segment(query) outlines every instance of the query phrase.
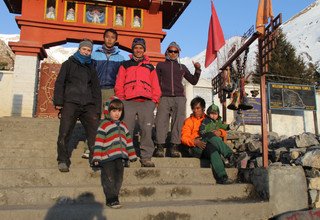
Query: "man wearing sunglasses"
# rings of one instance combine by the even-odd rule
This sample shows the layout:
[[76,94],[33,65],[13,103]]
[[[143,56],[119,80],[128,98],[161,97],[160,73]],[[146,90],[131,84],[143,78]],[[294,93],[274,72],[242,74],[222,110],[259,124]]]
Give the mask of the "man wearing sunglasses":
[[156,69],[162,93],[159,105],[157,109],[157,113],[155,125],[156,125],[156,140],[157,146],[153,156],[158,157],[164,157],[164,150],[169,124],[170,114],[171,116],[171,138],[170,140],[171,144],[167,151],[167,155],[171,157],[180,157],[181,155],[178,148],[181,143],[181,130],[185,119],[186,105],[186,99],[184,89],[182,82],[183,78],[193,85],[196,85],[199,79],[201,71],[201,67],[198,62],[194,63],[195,71],[194,75],[192,75],[185,65],[181,64],[179,60],[179,56],[181,51],[180,46],[175,42],[171,42],[168,47],[165,53],[166,61],[158,63]]

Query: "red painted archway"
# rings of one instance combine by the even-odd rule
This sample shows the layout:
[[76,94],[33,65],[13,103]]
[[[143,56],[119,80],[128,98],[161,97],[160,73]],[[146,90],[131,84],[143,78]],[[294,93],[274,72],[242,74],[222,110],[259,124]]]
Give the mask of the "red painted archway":
[[[77,1],[57,0],[29,1],[23,0],[4,0],[10,12],[22,14],[16,17],[17,23],[21,30],[19,42],[10,42],[9,45],[16,54],[23,55],[39,56],[40,60],[47,56],[44,49],[53,46],[59,45],[68,42],[79,42],[84,38],[88,38],[99,44],[103,43],[103,33],[106,28],[113,28],[117,30],[119,34],[119,47],[124,50],[129,52],[133,38],[138,37],[142,37],[146,40],[147,46],[147,53],[154,64],[163,59],[160,45],[166,34],[162,29],[170,29],[171,27],[189,4],[191,0],[132,0],[128,1],[124,0]],[[96,9],[100,15],[104,15],[102,22],[93,22],[88,18],[88,14],[93,13]],[[67,20],[66,16],[71,4],[75,13],[73,21]],[[119,26],[116,22],[116,15],[120,12],[122,15],[123,23]],[[140,20],[140,26],[134,26],[134,20],[137,15]],[[50,6],[53,12],[48,16]]]

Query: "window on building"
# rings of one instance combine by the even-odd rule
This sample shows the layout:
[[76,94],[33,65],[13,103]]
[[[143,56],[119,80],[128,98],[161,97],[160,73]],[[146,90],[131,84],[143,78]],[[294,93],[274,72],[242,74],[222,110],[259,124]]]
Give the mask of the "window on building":
[[125,9],[124,7],[116,6],[114,8],[114,18],[113,20],[114,26],[123,26],[121,27],[125,26]]
[[143,14],[141,9],[133,9],[132,12],[132,27],[135,28],[142,28],[143,24]]
[[77,6],[75,2],[67,1],[65,3],[64,17],[64,21],[71,22],[75,22],[77,19]]
[[56,20],[57,16],[57,1],[55,0],[46,0],[45,3],[46,8],[45,9],[45,19],[47,19]]

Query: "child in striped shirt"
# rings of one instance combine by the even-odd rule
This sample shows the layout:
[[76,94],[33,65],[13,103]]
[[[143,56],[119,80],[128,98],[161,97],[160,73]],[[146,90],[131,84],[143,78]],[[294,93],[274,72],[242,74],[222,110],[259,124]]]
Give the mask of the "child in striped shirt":
[[121,100],[116,97],[111,97],[106,103],[104,111],[105,119],[100,124],[97,133],[95,144],[93,151],[93,166],[101,166],[101,181],[105,196],[106,196],[106,205],[112,208],[121,208],[122,206],[119,201],[119,193],[123,180],[124,169],[123,160],[137,161],[137,157],[133,145],[132,138],[125,123],[122,121],[124,113],[124,106]]

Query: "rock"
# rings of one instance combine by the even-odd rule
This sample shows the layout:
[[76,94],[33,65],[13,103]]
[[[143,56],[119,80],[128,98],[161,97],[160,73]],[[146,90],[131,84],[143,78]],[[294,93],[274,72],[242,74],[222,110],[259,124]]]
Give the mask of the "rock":
[[284,147],[289,149],[290,148],[296,148],[296,146],[295,137],[293,136],[290,137],[285,139],[281,139],[281,140],[277,142],[272,142],[274,143],[270,144],[270,148],[275,149]]
[[274,162],[276,163],[271,163],[270,166],[280,166],[284,165],[280,162]]
[[262,152],[262,143],[259,141],[251,140],[253,141],[251,141],[247,143],[246,144],[246,148],[251,152]]
[[305,151],[306,152],[316,150],[320,150],[320,145],[315,145],[317,146],[313,146],[306,148],[301,148],[299,149],[304,149]]
[[301,159],[302,166],[307,167],[312,167],[320,169],[320,150],[314,150],[306,153]]
[[283,147],[276,149],[272,151],[273,158],[275,162],[278,162],[279,161],[281,156],[283,153],[288,151],[287,148]]
[[296,146],[299,148],[307,148],[311,146],[319,145],[319,141],[317,139],[315,134],[309,133],[304,133],[295,137]]
[[320,177],[320,170],[313,168],[309,169],[305,169],[306,178],[307,177],[311,178]]
[[256,159],[256,163],[257,167],[260,167],[258,168],[263,167],[263,158],[261,157],[257,157]]
[[248,167],[248,163],[251,157],[245,152],[244,151],[245,157],[240,161],[239,161],[238,165],[240,169],[244,169]]
[[314,190],[308,190],[309,198],[309,204],[314,204],[315,203],[319,193],[319,191],[312,189]]
[[274,132],[269,132],[268,135],[268,139],[269,143],[274,142],[279,140],[279,136],[278,133]]
[[318,219],[318,217],[320,214],[320,210],[308,210],[306,211],[295,211],[287,212],[284,214],[279,215],[272,218],[272,219],[283,220],[295,219],[296,220],[307,220]]
[[292,160],[296,160],[300,155],[300,152],[296,151],[292,151],[291,153],[290,151],[290,156]]
[[315,177],[317,178],[307,178],[308,184],[308,189],[311,189],[320,190],[320,177]]

